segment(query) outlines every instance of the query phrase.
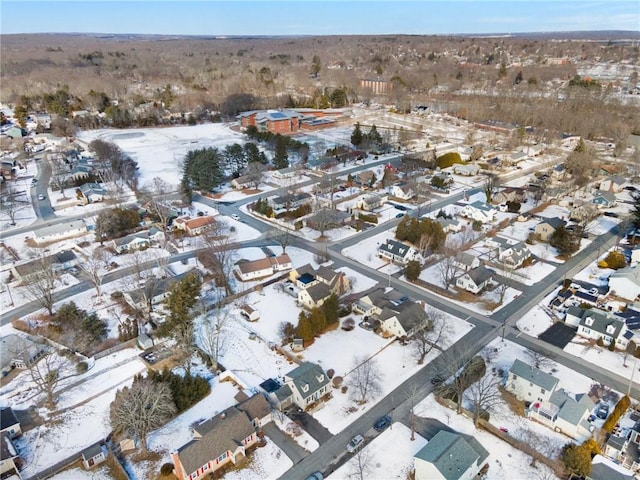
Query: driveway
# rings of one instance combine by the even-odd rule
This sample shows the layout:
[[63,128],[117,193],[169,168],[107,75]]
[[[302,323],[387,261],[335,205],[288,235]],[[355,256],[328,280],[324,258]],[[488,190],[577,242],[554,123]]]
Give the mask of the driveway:
[[306,431],[321,445],[333,437],[333,435],[322,425],[317,420],[307,413],[298,409],[286,413],[289,417]]
[[[415,426],[415,432],[424,438],[429,441],[440,431],[443,430],[449,432],[453,432],[455,431],[443,423],[433,418],[426,418],[415,416],[414,424]],[[400,419],[402,423],[409,428],[411,428],[409,414]]]
[[304,457],[310,453],[304,449],[288,435],[280,430],[275,424],[274,422],[271,422],[263,427],[264,434],[281,449],[294,464],[298,463]]
[[538,336],[539,339],[551,344],[561,349],[564,349],[568,343],[572,340],[576,333],[576,330],[560,322],[557,322],[548,329]]

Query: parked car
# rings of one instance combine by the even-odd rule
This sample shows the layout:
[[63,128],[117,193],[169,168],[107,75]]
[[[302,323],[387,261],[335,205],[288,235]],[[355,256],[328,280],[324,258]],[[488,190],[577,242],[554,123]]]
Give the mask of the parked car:
[[441,377],[443,376],[437,375],[431,379],[431,384],[436,386],[441,384],[444,382],[444,378]]
[[240,217],[236,214],[232,214],[231,217],[233,219],[237,221],[240,221]]
[[615,212],[613,212],[605,211],[603,215],[608,217],[617,218],[619,217],[619,214]]
[[609,405],[606,403],[602,403],[597,407],[596,412],[596,416],[601,419],[606,419],[608,415],[609,411]]
[[396,218],[401,218],[405,216],[405,213],[398,213],[396,216]]
[[377,420],[374,425],[374,429],[379,432],[381,432],[390,426],[392,422],[392,420],[390,416],[386,415]]
[[359,449],[360,446],[364,443],[364,439],[362,435],[359,434],[357,435],[351,439],[347,446],[347,452],[352,453]]
[[38,200],[45,200],[46,197],[42,194],[39,194],[38,196]]
[[305,480],[323,480],[324,478],[321,472],[315,472],[307,476]]
[[394,208],[398,210],[405,211],[407,210],[407,207],[401,205],[397,205],[393,204]]
[[596,287],[592,288],[588,291],[589,294],[594,296],[598,296],[600,292],[599,292],[598,288],[594,288]]

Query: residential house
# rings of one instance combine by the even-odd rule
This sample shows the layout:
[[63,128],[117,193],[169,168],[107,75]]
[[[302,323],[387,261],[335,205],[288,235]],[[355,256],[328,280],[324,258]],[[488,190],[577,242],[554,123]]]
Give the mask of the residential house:
[[366,170],[364,171],[360,171],[355,177],[353,181],[356,186],[361,187],[371,187],[374,182],[375,184],[376,178],[375,173],[371,170]]
[[4,376],[14,368],[23,369],[28,368],[36,362],[47,353],[47,347],[43,344],[37,343],[25,336],[14,334],[10,334],[0,338],[0,365]]
[[601,455],[596,455],[592,460],[592,464],[590,472],[586,477],[586,480],[634,480],[633,473],[629,470],[618,464],[608,459]]
[[614,193],[607,191],[600,191],[596,193],[591,203],[599,208],[610,208],[616,205],[616,197]]
[[506,187],[500,191],[493,194],[492,199],[493,203],[500,204],[510,202],[516,202],[521,203],[526,200],[526,192],[524,188],[518,187]]
[[478,266],[467,271],[456,279],[456,286],[474,294],[480,293],[491,281],[493,272],[484,266]]
[[634,301],[640,294],[640,271],[639,264],[635,264],[628,267],[623,268],[616,271],[610,275],[608,280],[610,293],[627,300]]
[[465,176],[469,176],[469,177],[478,175],[480,171],[480,167],[475,164],[455,164],[452,168],[454,173],[460,175]]
[[173,221],[173,225],[175,229],[184,231],[186,235],[193,236],[197,236],[212,228],[216,222],[213,216],[203,215],[205,216],[198,216],[194,218],[187,216],[178,218]]
[[173,472],[179,480],[197,480],[207,477],[212,473],[226,465],[233,464],[246,457],[247,449],[258,443],[259,439],[254,425],[246,412],[242,411],[236,406],[231,406],[216,416],[198,424],[193,427],[193,439],[171,454],[174,468]]
[[284,210],[282,209],[290,210],[295,209],[303,205],[311,203],[313,199],[312,195],[306,192],[299,192],[292,194],[287,194],[280,196],[271,199],[271,203],[274,210]]
[[132,308],[147,312],[150,312],[154,306],[159,304],[167,298],[171,285],[192,273],[199,275],[197,269],[192,269],[177,275],[161,278],[151,277],[144,280],[144,285],[140,288],[125,292],[123,292],[123,298]]
[[42,128],[46,130],[48,130],[51,128],[52,118],[50,114],[44,113],[37,113],[33,115],[33,116],[38,125]]
[[[433,175],[430,182],[433,187],[439,190],[443,190],[447,191],[454,183],[454,179],[446,172],[440,172]],[[440,185],[443,187],[436,187],[436,185]]]
[[570,326],[577,325],[577,334],[584,338],[594,340],[602,339],[603,344],[607,346],[614,342],[617,348],[623,349],[627,346],[629,339],[632,335],[627,333],[624,319],[618,317],[607,312],[596,309],[584,309],[572,307],[570,312],[568,308],[565,323]]
[[333,294],[340,296],[346,292],[349,288],[349,282],[346,276],[343,272],[336,272],[329,268],[321,265],[318,270],[314,270],[308,263],[290,272],[289,278],[299,289],[297,293],[297,300],[299,304],[309,309],[320,306]]
[[465,252],[458,252],[455,256],[455,261],[457,269],[463,272],[467,272],[480,266],[480,261],[478,257],[472,254]]
[[12,439],[17,437],[22,434],[20,423],[15,413],[11,407],[5,407],[0,409],[0,432],[5,433]]
[[599,190],[614,193],[618,193],[622,191],[627,182],[626,178],[619,175],[614,175],[608,177],[601,181],[599,186]]
[[384,193],[380,193],[378,194],[371,194],[365,195],[358,199],[355,204],[355,208],[360,209],[366,211],[372,211],[379,208],[387,202],[388,196]]
[[534,233],[543,241],[548,242],[549,239],[558,228],[566,226],[566,221],[560,218],[556,217],[548,218],[543,220],[535,226]]
[[273,174],[272,172],[272,177],[280,180],[294,178],[302,174],[302,170],[305,169],[300,165],[295,165],[288,167],[277,170]]
[[102,442],[98,442],[82,451],[81,456],[83,465],[86,469],[90,469],[106,461],[108,454],[108,450],[106,446]]
[[325,372],[319,365],[309,362],[305,362],[300,365],[284,376],[284,384],[273,394],[271,398],[275,399],[278,406],[281,410],[293,404],[304,410],[321,401],[322,398],[330,392],[329,379]]
[[489,453],[474,437],[444,430],[440,430],[425,446],[414,455],[415,480],[471,480],[477,477],[478,473],[487,465]]
[[488,204],[484,202],[478,201],[473,202],[473,203],[465,205],[459,212],[460,216],[468,218],[474,221],[478,221],[484,224],[492,222],[495,218],[496,212],[495,208]]
[[591,425],[588,421],[588,418],[595,406],[586,393],[573,396],[563,389],[556,389],[551,395],[548,401],[533,401],[527,411],[527,416],[532,419],[568,436],[581,442],[591,437]]
[[78,161],[71,167],[70,176],[74,181],[82,180],[89,177],[93,170],[93,168],[86,163],[86,161],[82,162]]
[[506,156],[505,160],[508,164],[512,165],[516,165],[519,163],[528,159],[528,154],[524,152],[514,152]]
[[102,202],[107,195],[107,191],[102,185],[95,183],[87,183],[80,186],[79,189],[82,195],[83,203],[85,204]]
[[16,448],[8,434],[5,431],[0,434],[0,478],[8,480],[21,480],[21,476],[19,471],[23,463],[19,456]]
[[256,181],[255,177],[252,175],[245,175],[247,176],[242,176],[235,178],[231,181],[231,186],[235,189],[239,189],[256,188],[260,181]]
[[628,417],[635,422],[630,431],[611,435],[607,441],[602,452],[604,456],[612,460],[623,467],[631,470],[637,472],[640,468],[640,416],[634,412]]
[[523,400],[529,402],[548,402],[559,383],[557,378],[536,368],[516,359],[510,368],[505,386],[506,390],[514,394],[519,400]]
[[66,250],[38,259],[24,263],[11,266],[11,271],[15,279],[23,285],[27,283],[33,275],[37,274],[45,265],[57,273],[67,270],[80,264],[78,258],[73,250]]
[[275,273],[290,270],[292,267],[292,263],[290,257],[286,254],[282,254],[284,255],[268,257],[256,260],[250,261],[242,259],[235,264],[234,270],[238,277],[243,281],[249,281],[273,275]]
[[640,245],[635,245],[631,250],[631,254],[630,263],[639,263],[640,261]]
[[532,256],[532,255],[526,243],[522,242],[518,242],[514,244],[503,238],[499,237],[494,237],[486,240],[486,244],[496,249],[496,253],[494,257],[495,261],[505,268],[513,270],[518,268],[523,265],[524,262]]
[[264,395],[258,394],[249,397],[241,391],[235,398],[236,400],[240,402],[236,407],[247,415],[255,429],[259,430],[273,420],[272,412],[272,408]]
[[462,231],[462,226],[459,220],[456,218],[436,217],[436,221],[441,225],[444,232],[447,233],[456,233]]
[[400,182],[399,184],[393,185],[389,187],[389,194],[393,196],[402,200],[409,200],[413,198],[416,194],[412,187],[408,183],[404,182]]
[[33,232],[33,240],[38,245],[53,242],[86,234],[87,232],[87,226],[82,220],[77,220],[72,222],[67,222],[56,224],[37,230]]
[[119,238],[115,239],[110,242],[110,246],[119,254],[140,250],[148,248],[151,244],[148,233],[147,231],[143,231],[135,233]]
[[375,322],[379,322],[379,327],[385,334],[399,338],[409,338],[413,336],[417,330],[421,328],[428,320],[422,303],[406,300],[391,307],[384,306],[379,314],[375,314],[370,318]]
[[14,139],[18,139],[23,138],[27,136],[27,134],[26,130],[18,126],[14,125],[7,130],[5,134],[10,138]]
[[396,264],[406,265],[411,261],[418,261],[421,265],[424,261],[424,259],[420,253],[412,246],[393,239],[389,239],[384,243],[380,244],[378,248],[378,256]]
[[380,314],[383,308],[387,303],[387,296],[382,288],[378,288],[367,294],[357,299],[352,305],[352,312],[369,317],[375,314]]

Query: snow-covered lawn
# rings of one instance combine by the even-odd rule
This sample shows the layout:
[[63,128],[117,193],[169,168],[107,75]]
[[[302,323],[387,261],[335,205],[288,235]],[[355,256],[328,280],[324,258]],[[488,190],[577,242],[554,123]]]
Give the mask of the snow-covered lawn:
[[275,443],[266,437],[268,442],[265,447],[254,449],[250,455],[248,465],[244,468],[227,473],[224,477],[225,480],[255,480],[276,479],[282,475],[293,466],[293,463]]
[[[411,430],[399,422],[394,424],[362,449],[362,458],[366,459],[363,479],[389,480],[393,479],[404,480],[408,478],[413,466],[413,456],[423,447],[427,444],[427,440],[415,433],[415,440],[411,441]],[[339,480],[353,478],[360,478],[358,469],[357,458],[353,457],[329,476],[328,480]]]
[[82,467],[75,467],[64,471],[48,478],[51,480],[112,480],[109,470],[106,466],[98,466],[91,470],[86,470]]
[[385,243],[389,239],[395,239],[393,230],[388,230],[373,236],[368,237],[350,247],[343,249],[341,253],[346,256],[362,264],[375,269],[382,270],[384,267],[385,273],[394,273],[402,269],[398,266],[390,266],[387,261],[381,258],[377,254],[378,246]]

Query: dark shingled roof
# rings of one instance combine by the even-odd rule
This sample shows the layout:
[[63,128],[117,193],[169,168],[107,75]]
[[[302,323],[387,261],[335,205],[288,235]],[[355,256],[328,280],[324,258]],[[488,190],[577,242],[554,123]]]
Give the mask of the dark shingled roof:
[[10,427],[19,423],[17,417],[11,407],[8,407],[0,409],[0,430],[4,430],[10,428]]

